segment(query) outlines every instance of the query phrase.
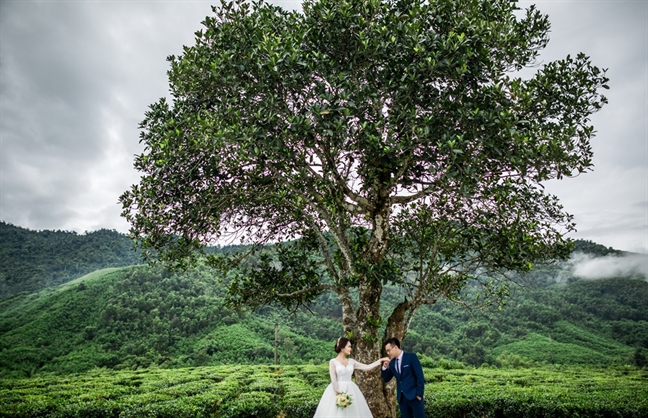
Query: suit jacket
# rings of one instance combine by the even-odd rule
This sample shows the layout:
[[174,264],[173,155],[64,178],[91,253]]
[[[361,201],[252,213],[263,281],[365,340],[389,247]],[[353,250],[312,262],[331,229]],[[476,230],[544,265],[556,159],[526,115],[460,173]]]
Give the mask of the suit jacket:
[[394,360],[390,361],[388,369],[384,370],[381,369],[382,377],[383,381],[388,382],[394,377],[396,377],[397,383],[397,399],[400,404],[402,395],[409,400],[414,400],[418,396],[423,398],[424,390],[424,377],[422,367],[418,358],[415,353],[403,352],[402,363],[400,367],[401,373],[399,374],[396,370]]

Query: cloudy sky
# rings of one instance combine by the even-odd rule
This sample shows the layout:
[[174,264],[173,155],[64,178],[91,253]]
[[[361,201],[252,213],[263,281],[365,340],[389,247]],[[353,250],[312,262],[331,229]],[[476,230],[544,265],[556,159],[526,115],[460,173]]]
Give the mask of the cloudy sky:
[[[205,16],[211,14],[211,1],[60,1],[0,0],[0,220],[32,229],[56,229],[82,232],[105,228],[126,232],[129,227],[119,214],[118,196],[139,178],[132,166],[133,156],[141,151],[137,127],[149,105],[168,93],[166,56],[181,53],[183,45],[190,45]],[[552,23],[551,41],[541,57],[547,62],[580,52],[590,55],[595,65],[608,69],[611,90],[607,92],[610,104],[592,118],[598,134],[593,141],[595,169],[586,175],[547,184],[548,190],[559,196],[567,211],[574,215],[579,229],[574,236],[628,251],[648,252],[648,8],[645,0],[633,1],[541,0],[534,3],[549,16]],[[299,8],[299,1],[274,1],[287,8]],[[521,1],[520,5],[525,8],[533,2]]]

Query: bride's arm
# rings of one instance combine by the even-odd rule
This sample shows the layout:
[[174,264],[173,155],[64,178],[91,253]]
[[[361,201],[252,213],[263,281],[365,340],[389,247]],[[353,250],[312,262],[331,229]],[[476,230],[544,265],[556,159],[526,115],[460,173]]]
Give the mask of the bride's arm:
[[329,370],[331,381],[332,386],[336,394],[338,393],[337,376],[335,365],[333,360],[330,360],[329,365]]
[[357,369],[362,371],[371,370],[381,365],[384,359],[380,359],[368,365],[359,362],[354,360],[353,364],[354,366],[354,370]]

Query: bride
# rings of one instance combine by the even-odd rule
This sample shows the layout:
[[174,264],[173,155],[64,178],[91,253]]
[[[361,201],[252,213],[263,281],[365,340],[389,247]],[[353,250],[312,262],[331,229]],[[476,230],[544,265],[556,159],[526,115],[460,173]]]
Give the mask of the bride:
[[[363,364],[347,357],[352,351],[351,341],[343,337],[338,339],[334,349],[339,355],[330,361],[329,368],[331,383],[324,392],[313,418],[371,418],[372,416],[366,401],[358,386],[350,380],[355,369],[366,371],[376,368],[384,361],[388,361],[388,358],[382,358],[368,365]],[[336,396],[340,393],[350,394],[351,402],[347,407],[343,408],[336,405]]]

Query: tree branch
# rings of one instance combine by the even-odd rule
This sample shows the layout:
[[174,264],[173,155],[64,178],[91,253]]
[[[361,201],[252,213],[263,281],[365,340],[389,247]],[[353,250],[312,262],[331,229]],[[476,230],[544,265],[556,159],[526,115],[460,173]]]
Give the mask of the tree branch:
[[360,206],[362,209],[361,213],[366,213],[374,210],[374,205],[367,199],[352,191],[344,179],[340,175],[337,170],[334,160],[330,154],[324,149],[324,154],[315,150],[316,153],[321,160],[326,162],[330,168],[330,171],[336,183],[346,196]]
[[329,251],[328,245],[320,229],[312,219],[308,219],[312,229],[315,233],[317,237],[318,241],[328,269],[335,283],[340,283],[340,278],[334,265]]

